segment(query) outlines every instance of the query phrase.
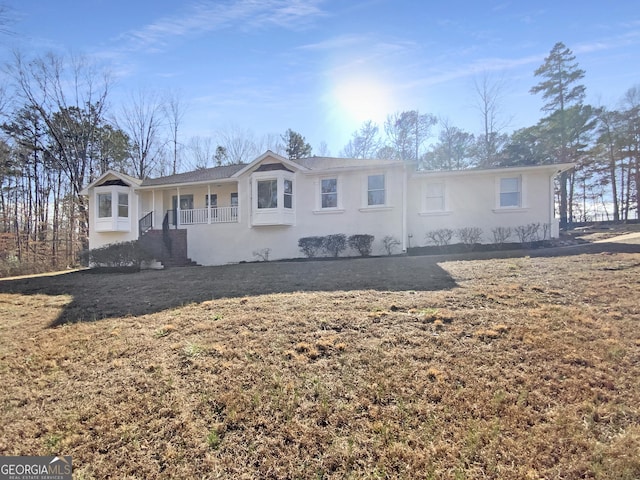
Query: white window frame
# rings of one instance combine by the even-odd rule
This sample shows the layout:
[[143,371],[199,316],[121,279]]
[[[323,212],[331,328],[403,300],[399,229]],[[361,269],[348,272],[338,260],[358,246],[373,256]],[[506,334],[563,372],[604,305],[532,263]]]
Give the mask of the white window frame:
[[[129,206],[130,201],[128,192],[118,192],[117,195],[118,202],[117,205],[117,217],[123,219],[128,219],[130,215],[129,214],[130,211]],[[121,215],[121,209],[122,207],[126,207],[126,215]],[[126,203],[123,203],[122,200],[123,197],[126,198]]]
[[[118,231],[131,231],[132,209],[136,205],[132,205],[132,201],[131,191],[129,187],[117,185],[108,185],[106,186],[98,186],[94,188],[93,196],[95,203],[93,210],[95,212],[94,229],[99,232]],[[101,216],[100,207],[100,197],[110,197],[110,216]],[[126,197],[127,217],[120,216],[120,208],[126,205],[120,199]],[[135,208],[133,211],[135,216]]]
[[[282,182],[283,186],[282,190],[283,208],[290,210],[293,210],[294,206],[293,201],[294,203],[293,187],[294,183],[293,178],[283,178]],[[287,184],[289,184],[289,188],[287,188]]]
[[[426,213],[441,213],[446,211],[447,205],[446,192],[447,190],[445,181],[433,181],[424,183],[423,204],[423,211]],[[435,209],[430,200],[439,200],[439,206]],[[436,186],[440,189],[439,194],[436,195],[434,191]]]
[[[251,177],[251,205],[252,225],[291,225],[295,224],[296,198],[297,194],[297,183],[293,172],[279,170],[279,171],[254,172]],[[277,205],[274,207],[264,208],[258,208],[258,187],[259,183],[264,181],[275,181],[277,190],[276,199]],[[291,182],[291,193],[285,193],[285,180]],[[285,206],[285,195],[290,196],[290,202],[291,206]]]
[[[255,193],[256,203],[255,208],[259,211],[272,210],[276,210],[284,202],[280,202],[280,192],[283,191],[284,186],[279,184],[281,183],[277,177],[263,178],[256,179],[255,186]],[[276,193],[275,198],[275,206],[260,206],[260,198],[258,193],[261,183],[267,183],[271,183],[275,182]]]
[[[205,194],[205,208],[217,208],[217,204],[218,194],[216,193],[212,193],[210,194]],[[216,202],[211,202],[212,198]]]
[[[366,178],[366,185],[365,183],[366,191],[365,206],[369,208],[376,208],[385,207],[387,204],[388,192],[388,188],[387,175],[384,173],[369,173]],[[372,189],[369,187],[370,179],[373,177],[382,177],[383,181],[383,189]],[[382,191],[383,195],[382,203],[370,203],[370,198],[369,196],[371,192],[379,192]]]
[[[103,192],[96,192],[96,218],[101,219],[111,219],[113,216],[113,193],[110,191]],[[108,199],[109,203],[109,210],[108,215],[102,215],[101,202],[101,197]]]
[[[498,187],[497,208],[504,209],[519,209],[523,207],[522,201],[523,197],[522,186],[522,177],[519,175],[515,176],[503,176],[498,179]],[[511,203],[503,203],[503,195],[513,195],[517,193],[517,200],[515,204]],[[507,181],[515,182],[517,186],[516,190],[504,190],[503,183]]]

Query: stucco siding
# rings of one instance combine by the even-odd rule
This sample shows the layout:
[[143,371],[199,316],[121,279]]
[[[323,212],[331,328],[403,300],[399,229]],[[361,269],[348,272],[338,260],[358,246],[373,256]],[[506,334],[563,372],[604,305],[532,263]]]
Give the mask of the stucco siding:
[[[240,179],[238,186],[240,197],[239,223],[208,225],[191,225],[186,227],[188,232],[188,256],[198,263],[208,265],[258,260],[253,252],[265,249],[270,249],[269,260],[298,258],[303,256],[298,247],[298,240],[303,237],[343,233],[348,236],[355,234],[374,234],[373,254],[384,254],[382,239],[387,235],[395,236],[400,242],[402,235],[402,170],[389,170],[346,172],[338,174],[320,175],[300,174],[295,177],[293,207],[295,219],[292,225],[251,225],[251,210],[254,206],[249,195],[242,192],[250,192],[250,177]],[[367,176],[372,172],[385,174],[386,184],[385,206],[371,208],[366,205]],[[340,209],[321,209],[320,184],[322,178],[337,178],[340,185]],[[347,249],[344,254],[355,254]]]
[[[517,171],[501,171],[471,175],[434,175],[414,176],[408,180],[408,232],[412,246],[423,246],[429,243],[426,237],[427,232],[445,228],[456,230],[467,227],[477,227],[483,230],[482,243],[493,243],[492,231],[499,226],[512,228],[533,223],[540,224],[542,236],[542,225],[549,225],[547,235],[558,236],[557,220],[553,216],[553,184],[549,173]],[[520,178],[520,206],[505,208],[500,206],[500,178]],[[440,211],[426,208],[427,184],[435,184],[444,185],[445,207]],[[509,241],[516,242],[517,238],[514,231]],[[454,238],[453,243],[458,241]]]

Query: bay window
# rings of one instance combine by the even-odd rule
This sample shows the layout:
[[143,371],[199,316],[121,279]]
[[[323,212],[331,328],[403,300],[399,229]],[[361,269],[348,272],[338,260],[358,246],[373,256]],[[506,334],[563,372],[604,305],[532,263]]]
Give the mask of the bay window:
[[95,227],[96,231],[131,231],[130,191],[128,187],[119,185],[104,185],[96,187],[95,192],[95,207],[93,207],[95,212]]
[[282,170],[266,170],[252,173],[252,225],[293,225],[295,218],[295,203],[294,198],[295,194],[294,177],[293,172]]

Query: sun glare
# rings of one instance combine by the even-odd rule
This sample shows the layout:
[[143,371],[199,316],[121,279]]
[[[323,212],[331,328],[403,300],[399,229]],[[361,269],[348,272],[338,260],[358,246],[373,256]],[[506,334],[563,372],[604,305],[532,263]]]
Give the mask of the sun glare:
[[353,78],[338,81],[335,86],[333,92],[334,101],[337,109],[347,122],[351,123],[360,124],[365,121],[371,120],[380,124],[387,114],[391,113],[391,106],[390,89],[383,84],[374,79],[366,78]]

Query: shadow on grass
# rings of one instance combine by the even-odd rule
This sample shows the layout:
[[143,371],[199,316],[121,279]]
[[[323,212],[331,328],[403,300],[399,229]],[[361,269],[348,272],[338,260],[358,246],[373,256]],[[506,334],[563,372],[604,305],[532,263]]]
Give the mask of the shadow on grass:
[[73,299],[50,326],[54,327],[69,322],[93,321],[105,318],[142,315],[217,298],[250,296],[276,293],[364,290],[394,291],[451,289],[456,285],[453,279],[430,257],[387,257],[381,258],[346,259],[302,262],[268,262],[209,267],[192,267],[132,273],[92,273],[80,271],[53,276],[34,277],[0,281],[0,293],[16,293],[26,295],[70,295]]
[[110,273],[96,274],[82,271],[53,276],[0,280],[0,293],[16,293],[26,295],[70,295],[73,299],[49,326],[53,327],[69,322],[93,321],[106,318],[149,314],[184,305],[219,298],[239,297],[278,293],[362,290],[395,291],[425,291],[450,289],[456,286],[455,280],[437,263],[446,261],[545,256],[546,257],[585,254],[598,254],[606,252],[640,253],[640,244],[602,243],[549,249],[470,253],[452,255],[368,258],[315,261],[254,263],[213,267],[194,267],[132,273]]

